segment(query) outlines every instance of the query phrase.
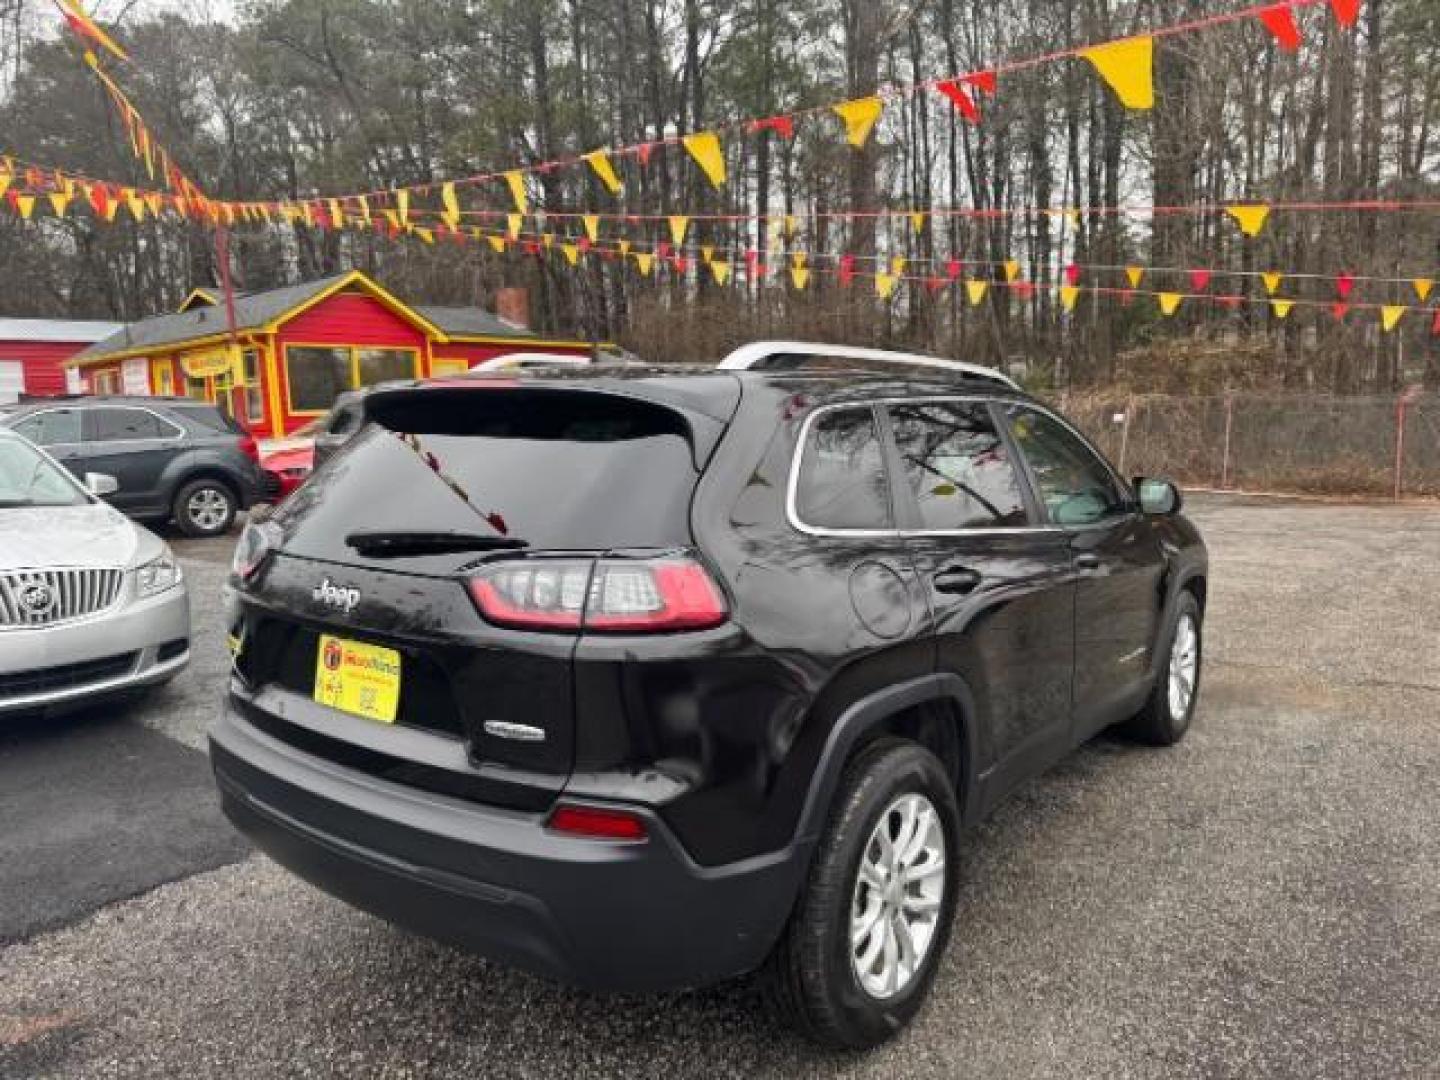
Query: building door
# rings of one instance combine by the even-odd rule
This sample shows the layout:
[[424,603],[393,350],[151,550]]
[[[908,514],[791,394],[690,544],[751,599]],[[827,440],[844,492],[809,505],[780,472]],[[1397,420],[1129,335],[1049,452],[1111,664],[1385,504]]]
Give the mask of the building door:
[[0,405],[16,403],[25,387],[24,378],[24,366],[22,362],[17,360],[0,360]]

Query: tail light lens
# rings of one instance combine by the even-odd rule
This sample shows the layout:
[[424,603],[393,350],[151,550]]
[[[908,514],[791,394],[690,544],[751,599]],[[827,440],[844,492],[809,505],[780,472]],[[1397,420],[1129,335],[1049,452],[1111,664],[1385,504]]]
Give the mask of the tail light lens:
[[522,629],[630,633],[658,633],[706,629],[722,624],[728,615],[722,593],[702,566],[692,558],[668,557],[655,559],[539,560],[496,563],[469,580],[468,588],[483,617],[494,624]]
[[247,581],[255,575],[269,554],[278,546],[282,538],[279,526],[269,521],[248,523],[237,544],[232,557],[232,572],[242,581]]

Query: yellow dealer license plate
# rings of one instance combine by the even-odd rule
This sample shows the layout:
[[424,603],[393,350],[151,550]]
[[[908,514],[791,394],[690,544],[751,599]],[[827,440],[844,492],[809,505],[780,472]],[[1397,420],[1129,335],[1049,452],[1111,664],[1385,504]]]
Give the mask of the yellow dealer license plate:
[[318,644],[314,693],[315,700],[327,706],[382,723],[394,723],[400,691],[401,669],[400,653],[392,649],[357,642],[329,635],[321,635]]

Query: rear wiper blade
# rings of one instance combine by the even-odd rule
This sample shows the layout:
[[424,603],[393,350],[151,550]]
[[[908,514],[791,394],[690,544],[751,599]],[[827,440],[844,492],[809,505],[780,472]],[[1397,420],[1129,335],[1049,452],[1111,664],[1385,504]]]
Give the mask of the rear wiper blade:
[[361,553],[380,557],[491,550],[513,550],[529,547],[528,541],[521,538],[501,535],[486,535],[455,531],[374,531],[352,533],[345,538],[345,544]]

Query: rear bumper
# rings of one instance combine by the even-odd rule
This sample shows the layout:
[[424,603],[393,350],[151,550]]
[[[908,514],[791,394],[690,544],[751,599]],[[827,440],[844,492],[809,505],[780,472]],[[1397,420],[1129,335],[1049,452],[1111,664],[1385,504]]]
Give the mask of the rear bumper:
[[236,826],[276,861],[334,896],[407,928],[520,968],[594,990],[655,991],[716,982],[758,967],[778,938],[795,896],[804,859],[793,850],[722,867],[700,867],[694,863],[657,816],[649,819],[650,838],[644,843],[610,843],[560,836],[544,828],[543,815],[504,810],[414,790],[340,767],[265,735],[228,707],[211,730],[211,757],[225,812]]
[[190,661],[190,618],[188,594],[183,584],[149,600],[128,602],[111,613],[60,626],[0,631],[0,714],[25,711],[56,711],[165,682],[185,668]]

